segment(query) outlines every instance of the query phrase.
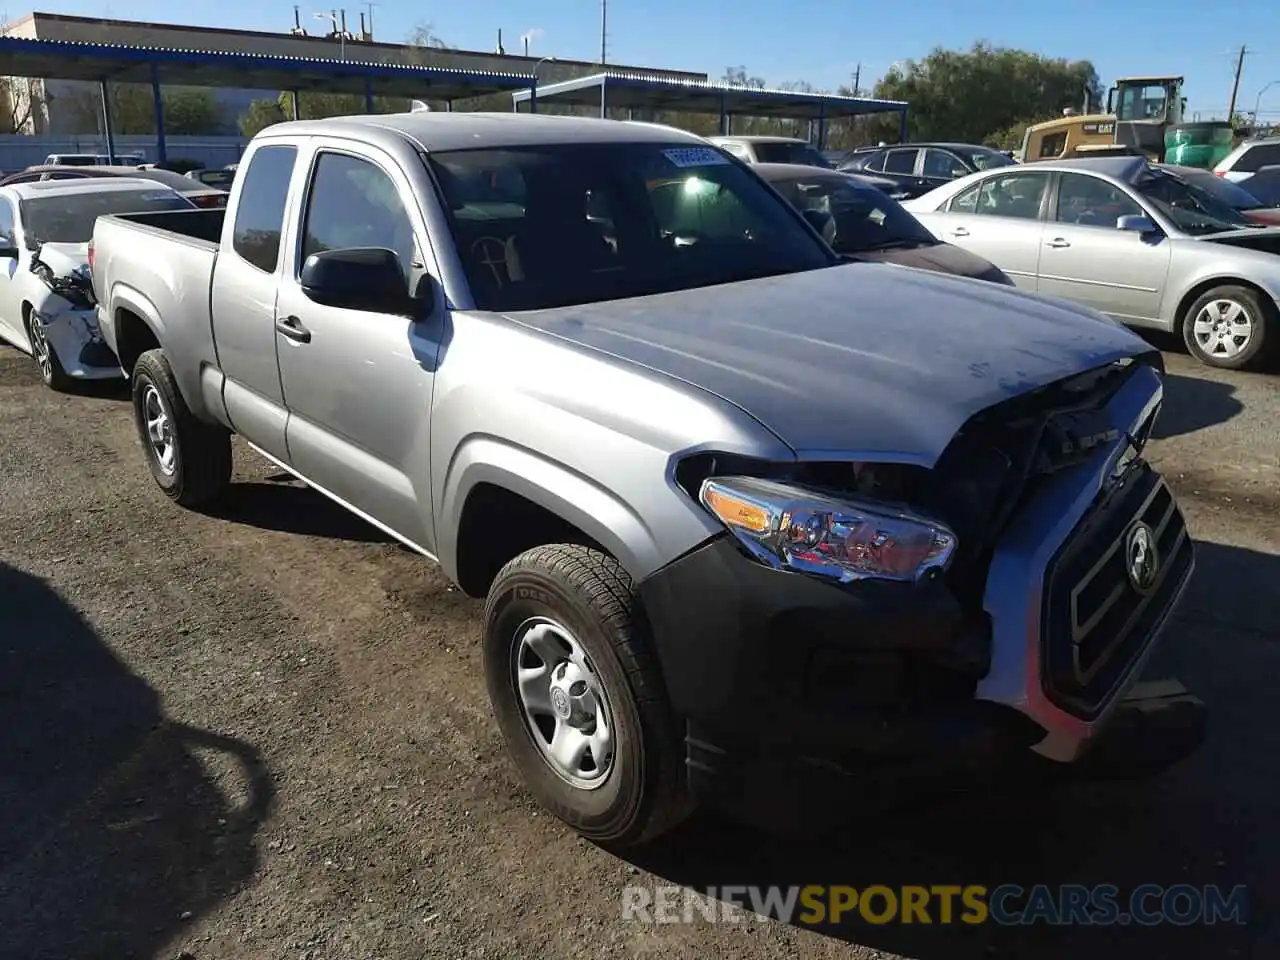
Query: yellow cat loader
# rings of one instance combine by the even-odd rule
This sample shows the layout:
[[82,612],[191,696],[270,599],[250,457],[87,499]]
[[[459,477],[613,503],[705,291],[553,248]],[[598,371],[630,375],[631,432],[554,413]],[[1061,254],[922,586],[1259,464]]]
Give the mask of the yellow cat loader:
[[1080,156],[1138,153],[1158,162],[1167,162],[1190,166],[1211,167],[1232,148],[1233,132],[1229,122],[1182,123],[1187,100],[1182,95],[1183,77],[1121,77],[1108,92],[1107,113],[1071,115],[1031,126],[1025,131],[1020,159],[1025,162]]

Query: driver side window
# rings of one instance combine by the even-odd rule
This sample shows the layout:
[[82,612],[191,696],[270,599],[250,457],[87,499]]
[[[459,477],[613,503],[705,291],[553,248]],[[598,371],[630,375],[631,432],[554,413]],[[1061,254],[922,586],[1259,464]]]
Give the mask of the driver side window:
[[1063,173],[1059,182],[1056,220],[1061,223],[1114,228],[1118,218],[1125,216],[1146,216],[1142,208],[1121,190],[1095,177],[1079,174]]
[[313,254],[328,250],[356,247],[380,247],[395,250],[406,279],[416,256],[415,236],[411,221],[400,199],[395,183],[387,173],[370,161],[345,154],[326,152],[319,155],[314,171],[304,225],[300,263]]

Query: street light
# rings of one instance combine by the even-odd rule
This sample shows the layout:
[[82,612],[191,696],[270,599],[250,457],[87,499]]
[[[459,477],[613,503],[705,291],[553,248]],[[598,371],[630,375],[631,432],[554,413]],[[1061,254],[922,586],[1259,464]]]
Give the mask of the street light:
[[530,99],[530,113],[537,113],[537,95],[538,77],[537,72],[539,67],[545,63],[556,62],[556,56],[547,56],[536,61],[531,70],[533,83],[532,83]]
[[1257,96],[1253,113],[1253,126],[1256,130],[1258,126],[1258,118],[1261,100],[1264,93],[1271,87],[1280,84],[1280,80],[1273,80],[1262,87]]

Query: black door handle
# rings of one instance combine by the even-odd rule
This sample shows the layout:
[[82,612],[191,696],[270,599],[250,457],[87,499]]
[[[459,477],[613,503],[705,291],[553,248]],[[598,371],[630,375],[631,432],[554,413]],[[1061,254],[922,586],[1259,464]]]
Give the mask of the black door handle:
[[276,330],[284,336],[296,342],[308,344],[311,340],[311,332],[304,326],[299,318],[295,316],[290,316],[276,321]]

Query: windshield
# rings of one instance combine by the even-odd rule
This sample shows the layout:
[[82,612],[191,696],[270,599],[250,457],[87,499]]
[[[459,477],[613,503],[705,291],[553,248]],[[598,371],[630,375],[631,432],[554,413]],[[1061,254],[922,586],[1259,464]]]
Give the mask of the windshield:
[[795,213],[752,172],[716,148],[686,144],[619,143],[546,146],[438,152],[427,158],[448,206],[454,238],[478,308],[501,311],[541,309],[658,293],[815,269],[838,262]]
[[1142,175],[1134,185],[1138,192],[1185,232],[1192,235],[1204,235],[1257,226],[1231,205],[1209,193],[1165,172],[1152,169]]
[[1183,173],[1179,171],[1174,174],[1180,177],[1193,188],[1207,193],[1236,210],[1247,210],[1265,206],[1260,200],[1246,189],[1235,183],[1210,173]]
[[878,189],[860,184],[840,175],[820,176],[793,179],[776,185],[801,210],[812,210],[831,218],[826,231],[828,242],[841,255],[898,247],[911,247],[937,244],[937,240],[925,227],[898,204]]
[[22,200],[20,204],[23,226],[28,243],[87,243],[92,237],[96,218],[105,215],[170,210],[190,209],[194,206],[182,196],[168,189],[154,190],[139,189],[90,192]]
[[815,148],[806,143],[756,141],[753,145],[758,161],[764,163],[776,163],[810,165],[830,169],[832,164]]
[[995,150],[982,149],[965,151],[964,155],[974,169],[979,171],[1001,167],[1016,165],[1016,161],[1008,155]]

